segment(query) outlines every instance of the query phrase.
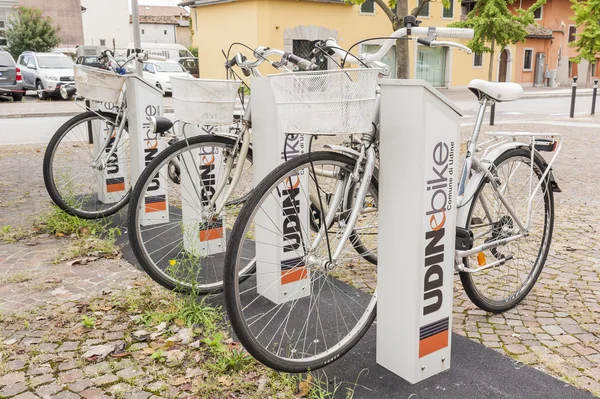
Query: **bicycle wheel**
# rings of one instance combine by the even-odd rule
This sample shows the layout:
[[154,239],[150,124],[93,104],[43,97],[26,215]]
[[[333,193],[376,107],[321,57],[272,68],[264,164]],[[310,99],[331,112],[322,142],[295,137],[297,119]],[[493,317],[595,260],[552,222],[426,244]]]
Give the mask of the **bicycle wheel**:
[[[177,142],[160,153],[146,168],[135,185],[129,210],[128,223],[131,247],[141,266],[152,279],[166,288],[188,293],[205,294],[222,290],[224,252],[230,231],[237,216],[253,186],[252,173],[252,153],[250,148],[245,160],[235,160],[244,163],[240,179],[221,215],[214,215],[208,203],[215,192],[221,179],[227,179],[225,168],[228,159],[238,154],[234,150],[235,140],[219,136],[199,135]],[[221,192],[221,197],[225,195],[228,186]],[[161,191],[156,189],[159,181]]]
[[[228,245],[225,263],[225,291],[228,313],[235,333],[248,352],[265,365],[283,372],[303,372],[320,368],[343,355],[355,345],[370,327],[376,315],[376,301],[377,267],[357,252],[351,240],[341,242],[347,218],[343,197],[344,190],[355,185],[350,178],[357,160],[340,153],[324,151],[299,156],[275,168],[252,192],[235,225]],[[315,215],[310,203],[319,203],[319,209],[328,209],[334,220],[323,239],[317,243],[318,232],[311,227],[310,218]],[[364,241],[366,236],[377,239],[377,212],[370,212],[360,216],[353,230],[357,237]],[[367,195],[377,200],[378,191],[377,180],[371,180]],[[341,243],[342,253],[337,262],[330,263],[330,256]],[[256,266],[246,273],[249,263]]]
[[[553,192],[546,177],[539,190],[533,198],[529,234],[519,239],[481,252],[465,259],[465,265],[474,264],[471,268],[480,267],[497,262],[497,266],[474,273],[461,272],[460,277],[466,293],[473,303],[483,310],[496,313],[505,311],[517,305],[530,292],[542,270],[550,247],[553,228],[554,214]],[[474,247],[506,238],[519,233],[518,225],[506,207],[500,201],[498,193],[486,178],[476,192],[471,201],[467,225],[473,232],[475,238]],[[527,218],[531,164],[531,154],[529,149],[520,148],[506,151],[494,163],[494,174],[503,196],[521,222],[525,225]],[[533,167],[533,189],[537,185],[545,169],[545,165],[540,156],[535,156]]]
[[122,208],[129,201],[130,159],[129,137],[126,128],[120,140],[111,144],[118,147],[108,163],[105,171],[100,171],[92,166],[98,152],[103,150],[107,152],[107,148],[103,148],[106,135],[118,131],[118,126],[113,113],[95,113],[90,111],[73,117],[60,127],[47,146],[43,163],[43,173],[45,185],[51,198],[57,206],[69,214],[86,219],[100,218],[112,215]]

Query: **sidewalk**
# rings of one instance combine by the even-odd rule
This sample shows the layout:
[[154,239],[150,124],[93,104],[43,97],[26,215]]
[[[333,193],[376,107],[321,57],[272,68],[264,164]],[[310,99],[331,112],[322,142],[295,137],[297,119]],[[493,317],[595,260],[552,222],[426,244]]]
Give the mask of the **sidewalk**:
[[[537,87],[533,87],[531,88],[524,88],[523,99],[551,98],[566,97],[570,97],[572,94],[572,87],[543,88]],[[467,101],[472,100],[476,97],[466,88],[454,89],[450,89],[440,88],[439,90],[450,99],[454,101]],[[591,96],[593,93],[593,88],[578,87],[576,97]]]

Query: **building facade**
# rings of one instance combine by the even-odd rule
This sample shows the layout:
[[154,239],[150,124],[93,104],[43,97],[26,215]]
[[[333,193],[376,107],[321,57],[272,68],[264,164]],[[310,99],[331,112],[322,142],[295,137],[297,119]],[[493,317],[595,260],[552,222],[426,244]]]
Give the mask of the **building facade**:
[[81,0],[81,4],[83,8],[83,13],[82,15],[85,45],[104,46],[113,49],[125,49],[132,40],[129,25],[129,12],[127,2],[122,0]]
[[[361,6],[347,4],[343,1],[330,0],[322,1],[268,0],[198,0],[190,4],[195,44],[199,50],[200,68],[207,79],[224,77],[222,49],[227,50],[232,42],[241,42],[251,47],[262,45],[277,48],[306,57],[316,40],[323,40],[331,37],[336,38],[342,47],[348,48],[358,41],[371,37],[385,37],[393,32],[391,23],[383,11],[370,0],[365,1]],[[456,49],[422,47],[410,42],[410,68],[412,77],[425,79],[437,87],[466,87],[472,78],[486,78],[490,55],[476,56],[467,54]],[[422,26],[445,26],[459,19],[461,14],[460,1],[454,0],[448,10],[439,2],[430,3],[423,11],[419,19],[423,21]],[[375,52],[383,40],[372,40],[358,46],[357,52]],[[394,69],[396,52],[392,49],[383,60]],[[415,8],[418,0],[409,0],[409,9]],[[264,73],[272,73],[270,66],[262,66]],[[242,47],[232,51],[243,51]]]
[[[187,21],[189,14],[184,8],[171,6],[139,6],[141,42],[146,43],[184,44],[179,41],[190,43],[189,32],[189,25]],[[132,37],[133,35],[133,25],[130,23],[129,30]],[[181,28],[187,28],[182,30],[180,31]],[[181,39],[177,38],[182,35]]]
[[5,34],[8,24],[8,18],[11,16],[15,9],[19,4],[18,0],[0,0],[0,48],[6,47],[7,43]]
[[50,17],[56,25],[60,27],[59,35],[62,40],[56,50],[63,52],[74,52],[77,46],[84,44],[84,39],[81,0],[19,0],[20,4],[27,7],[35,7],[41,9],[43,14]]

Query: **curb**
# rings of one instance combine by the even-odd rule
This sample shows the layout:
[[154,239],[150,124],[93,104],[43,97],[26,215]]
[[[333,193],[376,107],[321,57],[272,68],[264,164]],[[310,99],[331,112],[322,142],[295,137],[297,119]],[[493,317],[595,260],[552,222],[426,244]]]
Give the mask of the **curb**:
[[[64,112],[44,113],[39,113],[17,114],[12,114],[0,115],[0,119],[8,119],[31,118],[37,118],[52,117],[75,116],[80,114],[84,112],[77,112],[72,111],[68,112]],[[173,108],[163,108],[165,113],[173,113]]]

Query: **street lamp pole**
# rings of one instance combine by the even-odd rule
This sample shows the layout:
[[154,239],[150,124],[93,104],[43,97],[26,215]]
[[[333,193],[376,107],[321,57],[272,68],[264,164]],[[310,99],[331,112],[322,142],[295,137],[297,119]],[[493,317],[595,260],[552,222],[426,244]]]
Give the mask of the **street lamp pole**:
[[[131,0],[132,14],[133,33],[134,49],[135,52],[141,52],[141,43],[140,26],[139,13],[138,0]],[[142,68],[143,66],[142,61],[136,59],[135,63],[136,67],[136,74],[141,77],[143,76],[143,72]]]

